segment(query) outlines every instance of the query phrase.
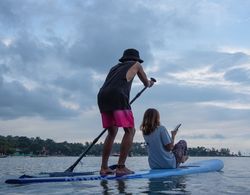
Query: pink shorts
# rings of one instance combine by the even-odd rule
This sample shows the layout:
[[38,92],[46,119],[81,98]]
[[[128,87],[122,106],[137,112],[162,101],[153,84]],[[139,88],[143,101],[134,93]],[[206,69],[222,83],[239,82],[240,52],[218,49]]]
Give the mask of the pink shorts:
[[134,119],[133,114],[131,110],[115,110],[117,111],[109,112],[105,112],[101,113],[102,119],[103,128],[108,128],[113,126],[120,127],[127,127],[134,128]]

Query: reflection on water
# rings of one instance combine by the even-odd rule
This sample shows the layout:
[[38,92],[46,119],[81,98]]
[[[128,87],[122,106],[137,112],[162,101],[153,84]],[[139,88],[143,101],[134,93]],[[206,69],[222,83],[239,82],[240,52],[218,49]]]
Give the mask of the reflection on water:
[[108,193],[109,189],[108,186],[108,181],[106,180],[102,180],[100,183],[100,184],[103,188],[103,194],[105,195],[110,193]]
[[[118,180],[114,181],[116,182],[115,188],[116,187],[119,194],[133,194],[130,192],[126,192],[126,181],[124,180]],[[109,187],[109,181],[105,180],[101,181],[100,183],[103,188],[103,194],[106,195],[110,194],[111,191],[114,191],[114,186],[112,181],[112,183]]]
[[149,190],[145,193],[152,194],[169,194],[167,193],[174,194],[192,194],[186,190],[186,177],[184,176],[180,176],[178,177],[172,177],[157,179],[149,179],[149,184],[148,182]]
[[132,194],[130,193],[126,193],[126,189],[125,180],[117,180],[117,188],[119,193],[126,194]]
[[[133,194],[133,191],[138,191],[138,188],[141,188],[140,193],[145,194],[191,194],[191,192],[187,191],[186,188],[186,177],[184,176],[179,176],[177,177],[170,177],[158,179],[140,179],[141,181],[140,183],[141,185],[137,187],[132,185],[130,187],[131,182],[127,180],[120,180],[110,181],[106,180],[100,181],[100,185],[101,185],[103,189],[102,193],[103,195],[107,195],[111,193],[120,194],[126,194],[128,195]],[[132,189],[135,188],[134,190]]]

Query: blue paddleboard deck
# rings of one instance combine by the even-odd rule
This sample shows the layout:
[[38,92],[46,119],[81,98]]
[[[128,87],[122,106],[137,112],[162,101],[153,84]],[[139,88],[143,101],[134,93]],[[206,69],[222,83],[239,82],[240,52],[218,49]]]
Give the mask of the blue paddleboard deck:
[[103,177],[99,175],[88,175],[70,176],[60,177],[36,176],[32,176],[24,175],[16,179],[9,179],[5,181],[5,183],[12,184],[23,184],[34,183],[57,182],[68,182],[79,181],[102,180],[106,180],[127,179],[150,178],[160,178],[172,176],[179,176],[184,175],[201,173],[219,171],[224,167],[224,162],[218,159],[212,159],[210,160],[206,160],[189,163],[185,164],[185,166],[175,169],[157,169],[145,171],[140,171],[133,173],[135,174],[126,175],[118,177],[114,175],[110,175]]

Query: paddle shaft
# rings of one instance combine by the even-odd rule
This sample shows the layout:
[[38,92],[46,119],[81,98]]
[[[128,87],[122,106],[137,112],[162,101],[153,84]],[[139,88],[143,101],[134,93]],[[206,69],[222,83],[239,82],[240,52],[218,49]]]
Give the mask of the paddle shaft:
[[[81,160],[95,144],[99,139],[108,129],[109,128],[105,128],[99,135],[99,136],[95,138],[91,144],[91,145],[88,146],[88,147],[75,162],[74,164],[69,167],[69,168],[64,171],[67,172],[72,172],[77,165]],[[130,105],[144,92],[147,88],[148,87],[144,87],[130,102]],[[151,81],[155,82],[157,81],[153,78],[151,78]]]

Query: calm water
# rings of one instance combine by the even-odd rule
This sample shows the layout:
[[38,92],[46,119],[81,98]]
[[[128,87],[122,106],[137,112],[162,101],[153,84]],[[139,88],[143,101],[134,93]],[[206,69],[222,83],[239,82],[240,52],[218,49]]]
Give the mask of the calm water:
[[[250,194],[250,158],[235,158],[231,157],[219,158],[224,161],[224,169],[220,172],[207,173],[158,179],[140,179],[120,181],[86,181],[62,183],[46,183],[22,185],[15,185],[5,184],[4,181],[9,178],[15,178],[23,174],[35,174],[47,171],[63,171],[75,161],[78,157],[45,157],[41,158],[21,157],[9,157],[0,159],[0,194],[75,194],[203,194]],[[83,162],[76,167],[75,171],[88,171],[99,170],[100,161],[100,157],[86,157],[82,160]],[[135,171],[138,170],[148,169],[147,161],[147,157],[130,157],[127,161],[128,166]],[[212,158],[194,158],[190,157],[189,161],[194,161],[208,159]],[[117,157],[112,157],[110,160],[110,164],[116,164]]]

